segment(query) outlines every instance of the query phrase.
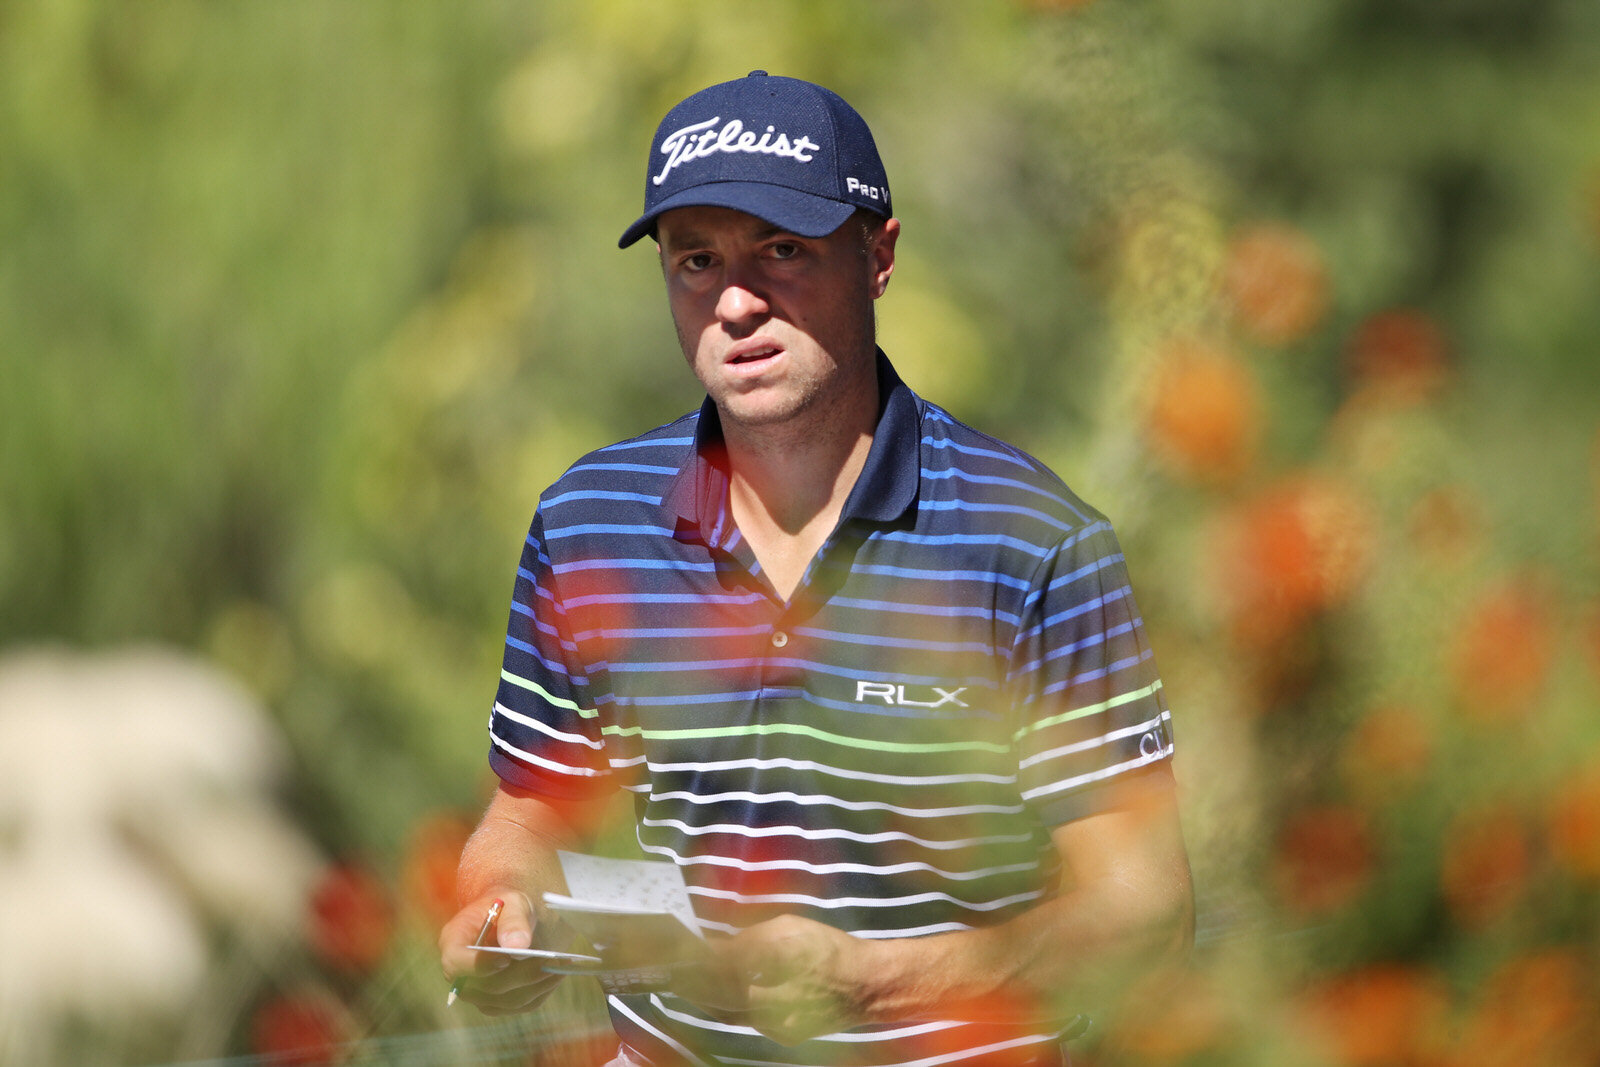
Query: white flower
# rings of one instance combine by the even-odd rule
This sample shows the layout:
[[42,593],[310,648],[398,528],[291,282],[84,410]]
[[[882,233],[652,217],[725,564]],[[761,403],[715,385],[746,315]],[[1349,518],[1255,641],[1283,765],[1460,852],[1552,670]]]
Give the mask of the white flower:
[[207,928],[227,928],[263,948],[298,936],[308,888],[322,863],[314,849],[275,806],[271,792],[288,764],[284,743],[259,703],[222,671],[175,651],[146,647],[96,654],[56,649],[13,650],[0,661],[0,1061],[23,1040],[15,1029],[38,1027],[64,1015],[113,1022],[148,1012],[180,1012],[197,994],[208,964]]

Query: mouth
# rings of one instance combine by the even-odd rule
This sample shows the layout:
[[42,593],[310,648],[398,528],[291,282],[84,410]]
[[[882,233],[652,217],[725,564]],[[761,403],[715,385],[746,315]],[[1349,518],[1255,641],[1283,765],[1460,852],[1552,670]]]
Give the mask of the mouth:
[[725,361],[728,366],[740,368],[751,368],[765,364],[780,354],[783,350],[777,345],[765,343],[732,350]]

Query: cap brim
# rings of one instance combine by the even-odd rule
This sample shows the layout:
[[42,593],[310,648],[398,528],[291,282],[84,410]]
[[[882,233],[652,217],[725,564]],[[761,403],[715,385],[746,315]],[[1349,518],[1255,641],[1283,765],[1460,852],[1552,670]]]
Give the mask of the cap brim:
[[855,212],[857,206],[798,191],[787,187],[757,182],[716,182],[693,186],[665,199],[627,228],[618,242],[619,248],[626,248],[653,231],[660,215],[676,208],[696,206],[719,206],[745,212],[799,236],[820,237],[830,234]]

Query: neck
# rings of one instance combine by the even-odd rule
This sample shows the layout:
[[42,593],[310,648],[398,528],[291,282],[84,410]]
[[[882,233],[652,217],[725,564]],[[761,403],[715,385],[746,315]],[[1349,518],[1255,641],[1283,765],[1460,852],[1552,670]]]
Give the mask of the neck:
[[800,536],[809,528],[824,524],[823,536],[832,529],[867,459],[876,425],[878,401],[875,379],[871,388],[855,393],[849,413],[833,409],[809,425],[777,427],[742,427],[723,425],[730,469],[730,491],[736,519],[744,529],[755,523],[790,536]]

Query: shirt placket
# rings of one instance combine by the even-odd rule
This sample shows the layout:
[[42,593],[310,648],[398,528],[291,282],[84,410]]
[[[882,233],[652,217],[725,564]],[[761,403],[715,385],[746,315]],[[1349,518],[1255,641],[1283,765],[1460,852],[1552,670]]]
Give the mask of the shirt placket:
[[785,704],[794,698],[804,682],[792,656],[796,639],[792,631],[795,604],[800,603],[805,581],[788,604],[784,602],[762,572],[750,546],[738,530],[727,504],[727,482],[721,471],[715,471],[703,500],[712,508],[702,529],[714,554],[722,558],[738,577],[738,582],[761,595],[751,606],[748,620],[755,632],[749,644],[752,676],[742,688],[751,693],[750,723],[785,720]]
[[799,639],[794,632],[795,622],[804,612],[806,582],[804,578],[789,602],[785,603],[758,569],[758,564],[745,541],[740,537],[731,548],[731,554],[746,578],[763,596],[757,605],[759,631],[755,636],[752,652],[756,662],[754,722],[784,721],[790,717],[786,706],[798,696],[804,685],[803,673],[798,664]]

